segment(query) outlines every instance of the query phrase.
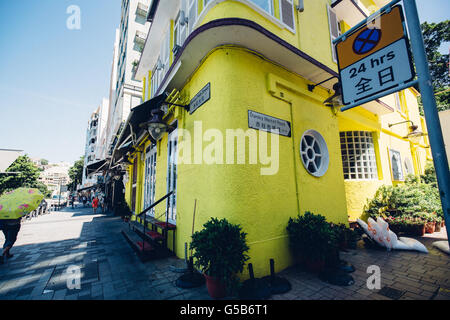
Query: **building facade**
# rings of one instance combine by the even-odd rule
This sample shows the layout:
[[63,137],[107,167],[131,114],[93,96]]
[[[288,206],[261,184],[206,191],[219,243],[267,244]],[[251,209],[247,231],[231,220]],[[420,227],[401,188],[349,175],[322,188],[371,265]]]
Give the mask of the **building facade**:
[[127,118],[131,109],[142,103],[142,79],[136,78],[135,75],[136,67],[141,55],[149,27],[149,23],[146,19],[150,0],[123,0],[122,3],[120,26],[116,32],[116,41],[114,47],[114,55],[111,76],[109,119],[108,120],[108,133],[107,137],[108,155],[110,156],[118,134],[122,124]]
[[[240,224],[247,234],[250,260],[258,277],[269,274],[268,261],[273,257],[278,271],[292,264],[286,229],[289,218],[308,211],[323,215],[330,221],[347,224],[361,216],[366,202],[381,185],[403,183],[407,174],[422,174],[426,160],[431,158],[424,119],[419,114],[417,102],[418,92],[411,88],[344,112],[323,103],[333,95],[333,86],[337,81],[337,64],[332,40],[389,1],[313,0],[153,0],[149,9],[148,19],[151,23],[136,73],[143,80],[142,104],[130,113],[113,151],[112,164],[127,168],[125,198],[136,215],[170,191],[175,193],[148,214],[154,218],[167,221],[176,226],[174,242],[167,245],[180,257],[184,257],[184,244],[190,242],[192,230],[198,231],[210,217],[226,218],[232,223]],[[149,135],[145,129],[159,104],[163,116],[162,134]]]
[[60,163],[54,163],[46,165],[44,170],[40,174],[39,181],[46,185],[49,191],[54,192],[59,192],[60,188],[67,186],[71,182],[69,175],[70,164],[62,162]]

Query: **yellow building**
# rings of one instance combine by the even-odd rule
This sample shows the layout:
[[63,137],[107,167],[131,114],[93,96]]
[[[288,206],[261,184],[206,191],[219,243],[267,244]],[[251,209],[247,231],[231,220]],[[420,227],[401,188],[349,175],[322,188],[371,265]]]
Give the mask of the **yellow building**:
[[[419,115],[416,90],[409,89],[344,112],[323,104],[330,96],[338,75],[332,40],[387,2],[382,0],[338,1],[320,0],[154,0],[149,10],[151,25],[135,77],[144,80],[143,104],[132,110],[114,150],[113,161],[129,160],[126,182],[126,199],[134,213],[138,214],[170,191],[175,191],[167,200],[149,211],[149,215],[177,226],[167,246],[183,259],[185,243],[189,243],[192,230],[198,231],[210,217],[226,218],[232,223],[240,224],[247,235],[251,260],[257,277],[269,274],[269,259],[275,259],[277,272],[292,264],[286,229],[289,218],[308,211],[326,216],[329,221],[347,223],[361,216],[364,204],[382,184],[390,184],[402,182],[408,173],[420,174],[430,153],[427,138],[409,139],[405,137],[413,130],[426,132],[424,119]],[[167,127],[156,128],[151,139],[146,128],[151,117],[161,117]],[[159,105],[163,113],[156,114]]]

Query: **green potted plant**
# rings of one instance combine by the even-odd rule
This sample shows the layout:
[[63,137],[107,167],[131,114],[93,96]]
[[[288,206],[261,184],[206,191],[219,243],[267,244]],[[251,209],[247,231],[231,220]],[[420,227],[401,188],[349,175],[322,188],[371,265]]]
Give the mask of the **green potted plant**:
[[212,218],[202,226],[205,227],[200,231],[195,232],[192,236],[191,249],[194,250],[193,256],[195,266],[202,270],[205,277],[209,294],[213,298],[221,298],[226,296],[227,288],[230,288],[237,272],[242,272],[245,263],[249,258],[246,253],[249,249],[246,243],[246,233],[244,233],[239,225],[231,224],[225,219],[220,219]]
[[419,217],[413,218],[415,217],[408,216],[404,218],[406,226],[407,234],[411,236],[422,236],[425,234],[426,228],[426,220],[423,219]]
[[344,224],[340,223],[341,224],[334,224],[330,223],[331,227],[333,228],[336,235],[336,239],[340,250],[355,249],[356,249],[357,241],[360,240],[360,234],[355,230],[348,227]]
[[306,212],[303,216],[301,215],[294,219],[290,218],[288,223],[287,230],[289,237],[289,242],[294,258],[299,262],[304,264],[309,271],[314,272],[319,272],[323,270],[325,266],[325,262],[331,257],[335,255],[338,248],[336,233],[330,223],[326,221],[325,217],[308,212]]

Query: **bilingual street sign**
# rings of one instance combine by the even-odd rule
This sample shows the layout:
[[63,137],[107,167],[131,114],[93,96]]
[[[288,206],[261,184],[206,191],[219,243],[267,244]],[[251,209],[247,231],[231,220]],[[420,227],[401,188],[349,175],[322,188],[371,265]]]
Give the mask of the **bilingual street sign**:
[[291,125],[289,121],[284,120],[267,115],[263,114],[250,110],[248,110],[248,126],[253,129],[258,130],[270,132],[276,132],[280,135],[288,137],[291,137]]
[[189,113],[191,114],[210,99],[211,95],[211,91],[210,87],[211,87],[210,83],[209,83],[203,87],[194,97],[190,102],[190,108]]
[[403,26],[404,18],[401,6],[395,6],[388,12],[383,13],[380,17],[364,26],[359,30],[340,42],[336,46],[342,90],[342,96],[344,105],[354,104],[361,100],[365,100],[413,80],[415,76],[409,47]]

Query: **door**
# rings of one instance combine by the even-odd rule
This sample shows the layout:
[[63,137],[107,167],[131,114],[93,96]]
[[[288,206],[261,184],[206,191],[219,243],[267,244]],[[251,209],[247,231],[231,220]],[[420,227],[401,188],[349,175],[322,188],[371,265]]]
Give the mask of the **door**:
[[177,148],[178,140],[178,132],[175,123],[175,129],[169,133],[168,150],[168,161],[167,184],[167,193],[173,190],[173,193],[168,199],[167,207],[168,221],[173,224],[176,224],[176,195],[177,173],[177,158],[178,152]]
[[[145,174],[144,197],[144,210],[148,207],[155,202],[155,197],[156,175],[156,157],[157,153],[155,144],[147,149],[146,155],[145,166]],[[147,214],[154,216],[154,207]]]

